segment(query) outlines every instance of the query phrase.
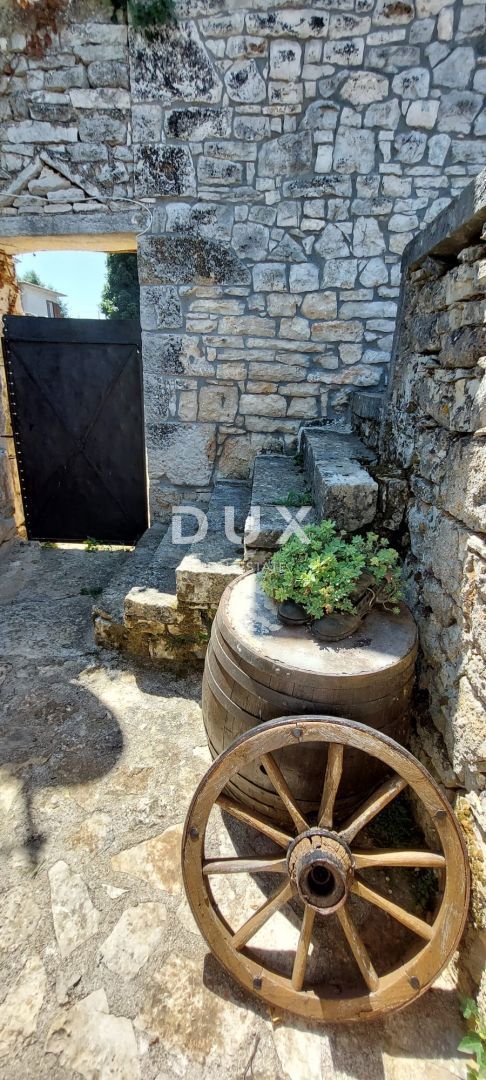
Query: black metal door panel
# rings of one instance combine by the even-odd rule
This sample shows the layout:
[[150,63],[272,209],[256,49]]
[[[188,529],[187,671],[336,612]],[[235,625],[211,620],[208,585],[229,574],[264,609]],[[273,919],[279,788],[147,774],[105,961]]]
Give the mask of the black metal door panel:
[[89,537],[105,543],[135,543],[147,526],[147,516],[140,330],[135,320],[82,320],[5,316],[3,342],[9,397],[27,529],[29,540],[81,541]]

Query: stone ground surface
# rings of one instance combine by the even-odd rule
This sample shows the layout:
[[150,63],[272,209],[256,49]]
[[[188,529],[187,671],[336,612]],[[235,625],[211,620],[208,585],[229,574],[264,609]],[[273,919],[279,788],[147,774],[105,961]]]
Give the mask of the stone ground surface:
[[456,995],[447,977],[407,1011],[372,1024],[321,1029],[284,1015],[278,1018],[238,989],[221,970],[198,933],[183,894],[179,866],[179,841],[186,808],[208,760],[200,709],[201,670],[176,672],[139,666],[94,647],[90,619],[92,596],[115,570],[120,553],[46,549],[18,543],[0,555],[0,806],[1,810],[0,999],[0,1076],[15,1080],[61,1080],[81,1076],[89,1080],[200,1080],[221,1075],[239,1080],[345,1080],[437,1080],[452,1076],[465,1077],[465,1059],[455,1051],[463,1032]]

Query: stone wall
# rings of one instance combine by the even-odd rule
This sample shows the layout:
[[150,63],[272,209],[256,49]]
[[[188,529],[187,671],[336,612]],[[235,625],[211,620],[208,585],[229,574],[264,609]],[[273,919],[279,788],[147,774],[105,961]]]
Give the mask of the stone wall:
[[446,789],[464,826],[473,870],[472,924],[465,940],[463,960],[478,982],[486,948],[486,677],[486,640],[484,632],[484,606],[486,592],[486,223],[486,178],[485,173],[465,201],[475,213],[459,226],[457,207],[435,224],[435,242],[428,254],[425,234],[418,259],[416,242],[405,254],[403,306],[395,344],[394,369],[382,433],[381,464],[405,489],[404,509],[409,548],[405,563],[407,599],[418,622],[421,648],[419,683],[425,707],[412,748]]
[[[8,0],[0,15],[4,61],[0,169],[9,176],[6,215],[38,215],[37,233],[49,229],[49,217],[79,218],[103,202],[134,196],[153,208],[151,232],[140,239],[148,459],[154,512],[188,488],[208,490],[216,475],[246,476],[257,449],[292,448],[303,422],[348,419],[351,393],[357,387],[385,387],[397,306],[401,254],[412,236],[435,216],[480,168],[485,115],[480,113],[486,73],[477,65],[476,42],[483,29],[484,6],[455,0],[321,0],[301,8],[294,2],[272,8],[266,0],[252,0],[228,13],[222,0],[176,0],[177,22],[149,40],[111,21],[111,6],[101,0],[72,0],[43,56],[32,55],[27,24],[22,30],[17,0]],[[13,198],[18,194],[44,196],[43,201]]]

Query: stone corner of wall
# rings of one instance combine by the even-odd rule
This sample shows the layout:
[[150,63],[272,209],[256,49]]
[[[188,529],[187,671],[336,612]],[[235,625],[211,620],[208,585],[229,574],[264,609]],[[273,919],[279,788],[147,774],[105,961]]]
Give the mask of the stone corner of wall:
[[403,273],[408,269],[416,269],[427,256],[454,257],[465,247],[480,239],[483,226],[486,221],[486,167],[463,190],[446,208],[441,210],[437,217],[407,245],[403,253],[401,267]]

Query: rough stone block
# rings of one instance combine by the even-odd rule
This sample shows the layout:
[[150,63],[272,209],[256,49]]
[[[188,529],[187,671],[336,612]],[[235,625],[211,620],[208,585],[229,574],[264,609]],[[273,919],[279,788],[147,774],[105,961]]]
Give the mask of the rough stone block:
[[82,110],[108,110],[129,111],[131,104],[130,94],[126,90],[107,88],[94,89],[74,88],[69,91],[71,103],[75,109]]
[[26,120],[7,126],[5,133],[6,141],[14,144],[59,143],[73,143],[77,141],[78,135],[77,128],[72,126],[63,126],[41,121]]
[[204,421],[212,420],[221,423],[227,423],[234,420],[238,406],[238,391],[236,387],[219,383],[214,385],[210,384],[202,386],[199,392],[198,419]]
[[188,234],[194,232],[212,241],[216,238],[217,242],[230,241],[234,215],[232,207],[206,202],[189,204],[180,202],[171,202],[167,204],[166,215],[167,232],[183,233]]
[[221,554],[221,544],[219,538],[211,537],[211,542],[204,542],[200,546],[201,550],[185,556],[176,570],[178,602],[182,605],[192,605],[206,609],[216,609],[226,587],[243,572],[241,560],[238,556],[238,549],[234,548],[226,557]]
[[471,368],[476,366],[481,357],[486,354],[486,328],[482,326],[466,326],[441,335],[438,341],[439,349],[437,359],[443,368]]
[[261,263],[253,267],[253,284],[255,291],[274,292],[282,292],[286,290],[287,286],[287,268],[285,264],[281,263]]
[[207,487],[211,481],[215,456],[215,425],[206,423],[188,424],[148,424],[146,428],[147,448],[150,474],[154,480],[163,479],[174,485],[186,487],[190,479],[191,486]]
[[253,416],[266,416],[281,417],[285,410],[285,405],[281,396],[277,394],[245,394],[241,395],[239,407],[241,414]]
[[[129,74],[127,65],[113,60],[106,60],[104,61],[95,61],[88,65],[87,73],[90,85],[95,88],[106,87],[129,89]],[[120,103],[117,107],[122,107]]]
[[148,144],[144,146],[137,147],[135,157],[135,180],[136,192],[140,195],[175,196],[196,194],[196,181],[194,167],[190,153],[185,147]]
[[233,185],[241,183],[243,176],[243,171],[242,166],[239,162],[202,156],[198,159],[197,168],[198,181],[202,186],[206,185],[210,187],[214,185],[219,186]]
[[375,162],[375,137],[372,131],[365,129],[359,129],[343,126],[338,129],[334,146],[333,167],[336,172],[350,173],[355,172],[368,173],[373,169]]
[[140,314],[141,326],[143,330],[153,330],[179,328],[182,324],[182,316],[180,300],[177,289],[172,286],[142,286],[140,290]]
[[258,165],[258,174],[264,177],[287,176],[300,172],[304,172],[309,169],[312,159],[312,142],[310,132],[303,132],[296,134],[284,135],[280,138],[274,139],[263,145],[260,151]]
[[219,138],[228,138],[231,134],[231,110],[227,108],[186,107],[165,111],[165,126],[168,137],[172,139],[199,141],[212,137]]
[[164,630],[165,625],[177,623],[177,598],[175,593],[165,593],[154,587],[135,586],[128,592],[124,602],[124,621],[126,626],[149,629],[153,632],[158,628]]
[[204,349],[199,336],[186,334],[182,335],[155,333],[144,331],[142,335],[144,366],[147,377],[155,371],[167,376],[189,375],[193,376],[202,375],[211,375],[213,371],[212,363],[207,361]]
[[448,448],[447,463],[447,470],[437,492],[437,504],[459,521],[475,531],[486,532],[486,441],[481,437],[457,439],[451,442]]
[[324,59],[325,63],[347,67],[354,66],[358,66],[362,63],[364,48],[364,40],[361,38],[350,38],[336,41],[330,41],[325,44],[324,49]]
[[303,441],[304,459],[304,469],[311,485],[317,514],[320,519],[327,518],[334,519],[339,527],[353,532],[372,522],[375,516],[377,507],[378,486],[363,466],[362,462],[373,462],[376,456],[354,436],[333,432],[317,431],[309,428],[304,431]]
[[79,119],[79,137],[82,142],[91,143],[97,145],[125,145],[127,136],[127,124],[125,120],[113,115],[99,113],[92,115],[82,115]]
[[266,96],[266,85],[253,59],[241,59],[232,64],[225,74],[225,82],[229,98],[233,101],[249,104],[255,104],[262,101]]
[[423,501],[419,497],[410,507],[408,514],[408,522],[412,554],[420,565],[422,572],[428,572],[436,578],[448,595],[460,597],[463,583],[465,562],[469,533],[461,524],[437,507]]
[[46,72],[44,82],[45,90],[64,91],[73,88],[78,88],[87,87],[88,83],[87,73],[83,64],[76,64],[75,66],[59,68],[55,70]]
[[134,143],[139,143],[160,142],[162,133],[162,107],[156,103],[149,103],[145,104],[133,104],[132,109],[132,137]]
[[248,31],[252,33],[272,37],[284,37],[289,34],[292,38],[319,38],[327,36],[329,17],[326,11],[320,10],[318,14],[308,9],[292,10],[286,8],[272,12],[261,12],[249,13],[246,18],[246,26]]
[[313,319],[335,319],[337,315],[337,306],[336,293],[332,291],[326,292],[312,292],[307,294],[302,301],[301,309],[302,313],[306,318]]
[[473,432],[486,426],[486,380],[483,369],[479,367],[476,378],[471,371],[457,369],[453,371],[432,371],[427,377],[420,380],[417,389],[419,405],[425,414],[434,418],[439,425],[452,432],[462,433]]
[[139,247],[139,276],[141,284],[172,284],[176,283],[192,285],[195,281],[201,284],[223,283],[229,285],[242,285],[251,283],[249,271],[231,250],[224,244],[191,234],[181,234],[177,236],[149,237],[141,240]]
[[206,103],[217,104],[222,98],[222,85],[219,76],[198,33],[195,22],[182,21],[163,27],[151,41],[141,33],[134,33],[131,38],[133,93],[139,101],[159,101],[172,104],[178,100],[194,103]]

